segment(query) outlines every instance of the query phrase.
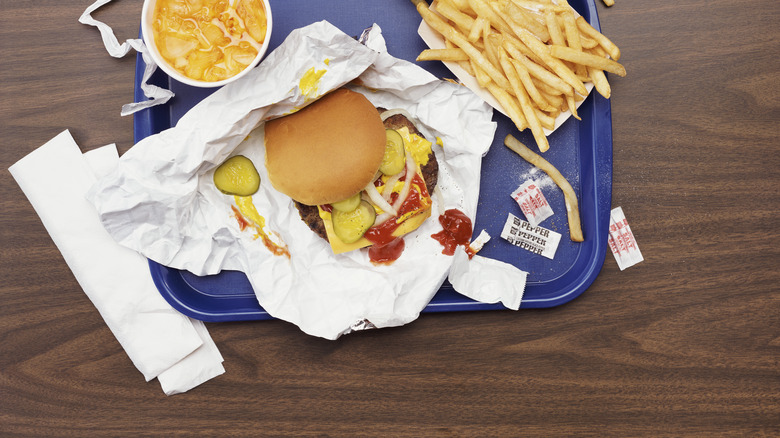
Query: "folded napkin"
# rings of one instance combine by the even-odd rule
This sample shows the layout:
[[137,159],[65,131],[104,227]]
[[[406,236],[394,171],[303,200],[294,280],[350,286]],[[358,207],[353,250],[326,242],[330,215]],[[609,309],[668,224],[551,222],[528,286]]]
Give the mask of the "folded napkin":
[[83,154],[67,130],[54,138],[13,165],[9,170],[30,201],[78,281],[134,364],[148,381],[156,377],[167,395],[184,392],[224,372],[222,357],[202,322],[191,319],[179,313],[164,300],[155,287],[145,258],[136,252],[116,243],[104,229],[93,206],[83,197],[96,180],[114,168],[119,159],[115,146],[111,145]]

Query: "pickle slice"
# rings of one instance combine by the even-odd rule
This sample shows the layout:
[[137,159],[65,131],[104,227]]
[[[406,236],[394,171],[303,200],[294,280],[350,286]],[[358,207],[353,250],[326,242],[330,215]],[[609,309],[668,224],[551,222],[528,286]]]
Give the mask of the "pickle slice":
[[390,129],[386,129],[386,146],[382,162],[380,166],[380,171],[385,175],[391,176],[401,172],[405,166],[405,154],[402,136],[397,131]]
[[215,171],[213,179],[216,187],[225,194],[241,196],[250,196],[257,192],[260,182],[260,177],[252,161],[242,155],[238,155],[230,158],[220,165]]
[[356,209],[359,205],[361,201],[361,193],[359,192],[354,195],[344,200],[333,203],[331,205],[333,209],[346,212],[349,212]]
[[361,200],[357,208],[347,212],[334,209],[332,215],[333,230],[337,237],[347,244],[357,242],[375,222],[376,214],[375,209],[367,202]]

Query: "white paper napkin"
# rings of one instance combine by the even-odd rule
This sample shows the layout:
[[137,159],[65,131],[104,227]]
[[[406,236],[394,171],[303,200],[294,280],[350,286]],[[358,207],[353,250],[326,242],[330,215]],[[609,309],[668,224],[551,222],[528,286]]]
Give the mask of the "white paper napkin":
[[117,244],[103,228],[94,209],[84,196],[96,179],[114,168],[119,159],[115,146],[107,146],[83,155],[69,132],[65,131],[60,134],[13,165],[9,170],[30,201],[78,281],[132,361],[147,381],[157,377],[167,395],[184,392],[211,378],[224,373],[221,356],[202,322],[193,320],[177,312],[160,295],[151,278],[146,259],[136,252]]

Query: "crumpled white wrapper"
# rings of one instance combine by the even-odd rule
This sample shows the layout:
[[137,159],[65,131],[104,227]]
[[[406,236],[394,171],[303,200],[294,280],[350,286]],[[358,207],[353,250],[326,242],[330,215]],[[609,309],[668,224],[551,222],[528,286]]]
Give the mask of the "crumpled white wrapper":
[[141,89],[149,100],[126,104],[121,108],[121,115],[125,116],[150,107],[166,103],[175,94],[171,91],[148,83],[148,80],[157,68],[156,64],[149,54],[142,39],[129,39],[120,44],[111,27],[104,23],[94,19],[90,14],[112,0],[98,0],[87,8],[79,18],[80,23],[96,27],[100,31],[102,40],[108,53],[113,57],[118,58],[124,57],[131,48],[141,53],[146,67],[141,82]]
[[[97,182],[88,196],[96,208],[105,227],[117,241],[162,264],[202,275],[216,273],[225,268],[245,271],[261,305],[273,316],[294,323],[307,333],[332,340],[357,328],[398,326],[416,319],[446,278],[454,259],[441,253],[443,247],[430,236],[442,229],[436,218],[448,208],[457,208],[475,219],[482,159],[493,139],[496,127],[490,107],[465,87],[437,79],[420,67],[388,55],[378,26],[360,38],[373,48],[365,47],[324,20],[296,30],[249,75],[218,90],[189,111],[176,126],[139,142],[123,156],[115,172]],[[273,190],[264,167],[263,121],[302,107],[311,100],[300,92],[299,81],[311,67],[326,71],[317,84],[317,97],[347,84],[380,107],[405,109],[417,117],[427,139],[442,138],[444,148],[433,145],[440,164],[439,185],[434,194],[433,217],[405,238],[406,248],[402,257],[390,266],[372,266],[365,250],[334,255],[328,243],[318,237],[302,222],[289,197]],[[251,198],[258,211],[267,221],[266,229],[278,233],[287,245],[292,258],[273,256],[250,231],[241,232],[231,212],[233,197],[222,194],[213,186],[213,170],[226,159],[235,154],[243,154],[254,162],[263,180],[259,191]],[[517,295],[517,289],[507,288],[508,293]]]

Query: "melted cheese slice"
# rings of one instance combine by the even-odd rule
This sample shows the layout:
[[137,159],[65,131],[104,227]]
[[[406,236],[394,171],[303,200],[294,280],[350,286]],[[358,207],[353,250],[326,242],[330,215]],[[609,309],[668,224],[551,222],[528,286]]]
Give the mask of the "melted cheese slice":
[[[373,243],[364,237],[362,237],[354,243],[349,244],[345,243],[338,238],[333,230],[333,224],[331,218],[331,213],[323,210],[319,209],[320,215],[324,223],[328,239],[334,254],[339,254],[366,247],[371,246]],[[393,236],[400,237],[418,228],[431,214],[431,209],[427,208],[416,215],[409,218],[400,225],[392,234]]]

